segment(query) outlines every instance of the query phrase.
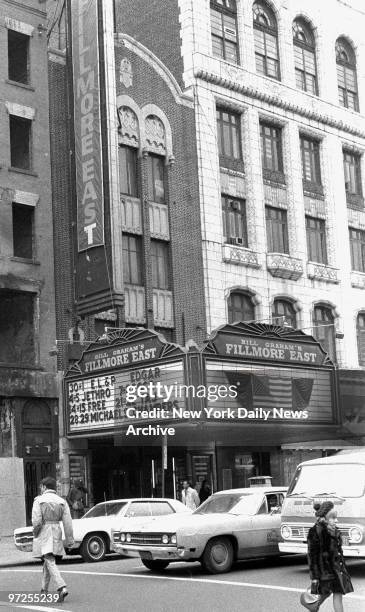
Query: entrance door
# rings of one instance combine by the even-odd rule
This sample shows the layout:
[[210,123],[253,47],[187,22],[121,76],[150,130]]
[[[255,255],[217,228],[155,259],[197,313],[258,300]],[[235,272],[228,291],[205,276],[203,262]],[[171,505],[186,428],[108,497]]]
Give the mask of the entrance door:
[[192,487],[194,487],[197,483],[201,484],[206,479],[212,491],[213,491],[212,472],[212,456],[208,454],[193,454],[192,457]]
[[31,524],[31,512],[34,499],[39,493],[39,483],[41,479],[47,476],[55,476],[55,469],[53,451],[53,441],[51,415],[50,409],[46,402],[37,400],[30,400],[25,405],[23,409],[22,446],[24,462],[25,494],[26,512],[27,524]]

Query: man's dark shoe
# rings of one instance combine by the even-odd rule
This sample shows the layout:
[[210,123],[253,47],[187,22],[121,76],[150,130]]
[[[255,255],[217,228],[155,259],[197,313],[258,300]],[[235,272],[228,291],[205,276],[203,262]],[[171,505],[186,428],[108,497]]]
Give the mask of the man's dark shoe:
[[57,589],[59,596],[58,602],[61,603],[62,603],[68,594],[66,587],[61,587],[63,588]]

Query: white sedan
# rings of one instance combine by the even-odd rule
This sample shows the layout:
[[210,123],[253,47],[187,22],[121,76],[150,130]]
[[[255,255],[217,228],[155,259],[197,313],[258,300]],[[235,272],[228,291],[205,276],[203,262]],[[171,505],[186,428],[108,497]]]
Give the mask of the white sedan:
[[[113,552],[111,544],[112,540],[112,530],[118,527],[123,523],[123,528],[131,528],[135,526],[141,526],[146,520],[156,516],[189,512],[183,504],[177,500],[164,498],[136,498],[132,499],[122,499],[103,502],[93,506],[81,519],[72,519],[75,544],[69,552],[71,554],[80,554],[86,562],[94,562],[103,560],[106,554]],[[17,548],[26,552],[32,552],[33,536],[33,527],[14,529],[14,543]]]

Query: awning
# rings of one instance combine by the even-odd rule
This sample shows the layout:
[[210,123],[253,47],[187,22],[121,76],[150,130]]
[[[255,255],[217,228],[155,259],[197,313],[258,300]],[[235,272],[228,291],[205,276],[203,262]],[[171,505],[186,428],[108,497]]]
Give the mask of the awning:
[[289,443],[281,445],[281,450],[331,450],[360,449],[364,450],[364,446],[360,446],[358,441],[353,443],[351,441],[338,439],[339,440],[320,440],[304,442],[299,442]]

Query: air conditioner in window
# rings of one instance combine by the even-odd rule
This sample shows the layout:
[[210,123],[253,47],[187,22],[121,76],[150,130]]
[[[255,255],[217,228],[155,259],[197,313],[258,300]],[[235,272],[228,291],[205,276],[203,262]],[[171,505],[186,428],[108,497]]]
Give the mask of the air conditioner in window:
[[229,36],[234,37],[236,37],[236,30],[234,30],[226,26],[224,28],[224,33]]
[[244,239],[241,237],[233,237],[235,238],[231,238],[232,245],[233,244],[241,246],[244,246]]
[[231,208],[234,210],[239,210],[240,208],[240,202],[236,200],[231,200],[230,203]]

